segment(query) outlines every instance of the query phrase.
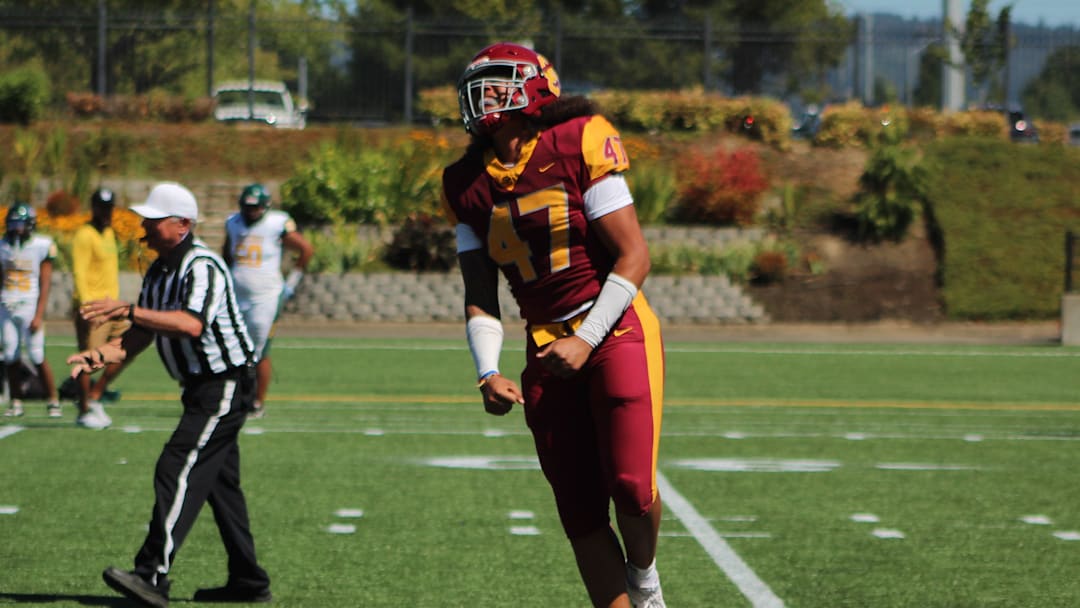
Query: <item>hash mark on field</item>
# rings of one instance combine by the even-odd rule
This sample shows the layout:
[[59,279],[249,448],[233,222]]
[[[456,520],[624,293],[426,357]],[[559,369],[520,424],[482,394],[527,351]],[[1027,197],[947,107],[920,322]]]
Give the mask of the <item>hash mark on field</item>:
[[713,560],[751,603],[756,608],[782,608],[784,603],[750,568],[695,508],[675,489],[661,472],[656,471],[656,481],[665,506],[677,517]]
[[873,530],[872,535],[881,539],[904,539],[905,537],[904,533],[898,530],[883,528],[877,528]]
[[1027,515],[1020,518],[1023,523],[1034,525],[1049,525],[1053,522],[1048,516],[1042,515]]
[[1080,541],[1080,532],[1074,531],[1059,531],[1053,533],[1053,536],[1061,540],[1070,541]]
[[11,505],[0,505],[0,515],[13,515],[18,513],[19,507]]

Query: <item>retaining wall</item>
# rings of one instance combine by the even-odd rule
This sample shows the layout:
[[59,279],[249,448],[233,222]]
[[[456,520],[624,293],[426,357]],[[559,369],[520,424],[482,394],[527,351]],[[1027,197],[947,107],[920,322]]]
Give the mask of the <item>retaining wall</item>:
[[[457,271],[448,273],[389,273],[309,274],[301,284],[294,298],[287,303],[283,312],[283,320],[291,318],[304,321],[379,321],[412,322],[451,321],[463,319],[464,287]],[[765,322],[769,319],[763,308],[755,303],[725,276],[665,276],[651,275],[643,291],[662,320],[669,323],[708,324]],[[683,243],[699,247],[718,247],[741,240],[755,240],[761,237],[760,231],[730,230],[683,227],[646,228],[646,238],[651,243]],[[47,317],[54,319],[70,318],[73,286],[70,273],[55,272],[53,276]],[[141,278],[137,273],[121,273],[121,298],[130,301],[137,297]],[[519,313],[505,282],[500,282],[500,299],[503,319],[519,319]],[[368,238],[386,238],[373,232]]]

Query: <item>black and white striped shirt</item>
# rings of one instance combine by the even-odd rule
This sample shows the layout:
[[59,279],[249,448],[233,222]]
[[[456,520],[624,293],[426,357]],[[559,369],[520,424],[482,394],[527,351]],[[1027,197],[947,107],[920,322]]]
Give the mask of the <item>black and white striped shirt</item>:
[[232,277],[221,257],[190,234],[177,247],[154,262],[144,278],[138,306],[161,311],[185,310],[203,320],[204,330],[198,338],[156,334],[156,348],[169,374],[182,383],[232,371],[255,363],[254,346],[237,304]]

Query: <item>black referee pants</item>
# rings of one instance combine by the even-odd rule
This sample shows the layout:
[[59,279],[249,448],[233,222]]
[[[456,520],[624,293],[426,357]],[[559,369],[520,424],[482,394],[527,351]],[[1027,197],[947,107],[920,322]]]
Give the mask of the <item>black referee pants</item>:
[[269,576],[258,564],[244,495],[240,486],[240,457],[237,439],[254,395],[254,383],[236,377],[219,377],[186,384],[182,396],[184,411],[177,427],[163,449],[157,463],[154,480],[155,502],[147,536],[135,559],[135,571],[144,578],[167,589],[167,576],[179,548],[190,531],[204,503],[210,503],[228,558],[228,584],[260,589],[269,587]]

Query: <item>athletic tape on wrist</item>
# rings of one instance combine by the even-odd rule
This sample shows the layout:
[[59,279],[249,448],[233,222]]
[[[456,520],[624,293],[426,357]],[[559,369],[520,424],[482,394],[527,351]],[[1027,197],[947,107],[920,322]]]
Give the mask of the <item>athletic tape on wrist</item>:
[[600,343],[618,321],[630,305],[637,293],[637,287],[634,283],[623,277],[612,272],[608,276],[592,308],[575,335],[583,339],[594,348]]

